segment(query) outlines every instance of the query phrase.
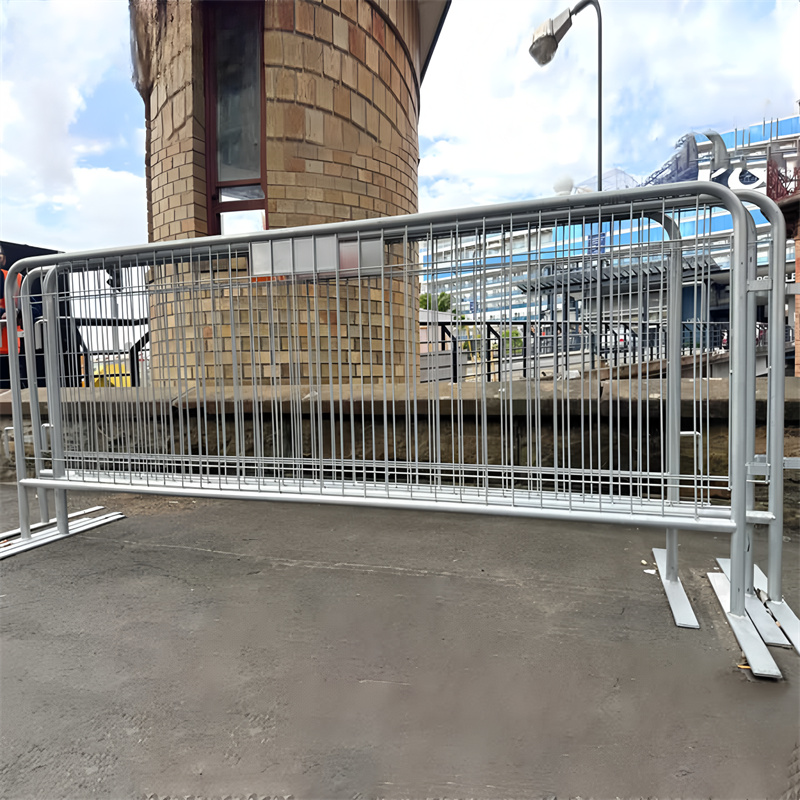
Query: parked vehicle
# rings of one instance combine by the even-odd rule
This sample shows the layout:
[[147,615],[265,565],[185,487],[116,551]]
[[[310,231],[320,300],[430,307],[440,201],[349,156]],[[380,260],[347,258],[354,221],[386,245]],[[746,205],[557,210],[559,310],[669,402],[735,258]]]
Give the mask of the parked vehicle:
[[600,334],[598,351],[602,357],[615,354],[632,354],[636,352],[637,338],[636,334],[626,326],[622,326],[615,328],[607,328],[604,332]]

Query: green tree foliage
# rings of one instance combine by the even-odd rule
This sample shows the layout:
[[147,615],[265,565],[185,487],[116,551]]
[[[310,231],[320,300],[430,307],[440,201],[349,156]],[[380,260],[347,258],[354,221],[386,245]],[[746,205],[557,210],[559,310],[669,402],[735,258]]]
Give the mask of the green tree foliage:
[[504,329],[501,334],[502,338],[504,340],[504,351],[508,352],[508,340],[510,334],[511,340],[511,355],[521,355],[523,350],[522,334],[520,332],[517,328]]
[[[451,305],[450,295],[444,292],[442,292],[438,295],[437,306],[439,312],[449,312]],[[431,309],[431,295],[427,293],[423,293],[420,297],[420,308],[426,310]]]

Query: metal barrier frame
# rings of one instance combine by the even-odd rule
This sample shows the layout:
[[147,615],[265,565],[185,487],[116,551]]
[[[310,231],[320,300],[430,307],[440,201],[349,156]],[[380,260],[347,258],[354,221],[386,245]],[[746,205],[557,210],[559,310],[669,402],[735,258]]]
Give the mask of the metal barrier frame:
[[[199,247],[217,248],[324,235],[380,236],[383,242],[397,241],[401,234],[433,232],[457,219],[491,225],[494,219],[505,218],[545,220],[569,213],[597,209],[599,221],[631,204],[661,225],[679,254],[681,233],[668,212],[689,200],[720,206],[730,214],[733,228],[730,269],[730,418],[747,420],[730,431],[729,481],[731,496],[730,507],[703,508],[702,516],[679,508],[678,485],[673,480],[667,500],[673,514],[636,514],[622,508],[617,512],[631,524],[667,528],[665,550],[655,551],[659,570],[677,625],[699,628],[678,576],[678,530],[704,530],[731,534],[727,615],[757,675],[781,677],[770,655],[758,649],[745,606],[755,598],[752,556],[752,524],[767,522],[770,528],[769,578],[770,610],[785,613],[781,590],[783,427],[784,380],[781,369],[770,371],[769,418],[771,424],[766,465],[757,464],[754,451],[755,401],[753,364],[755,341],[737,332],[749,330],[754,319],[754,291],[771,289],[770,319],[782,320],[785,225],[776,204],[753,191],[736,194],[716,183],[693,182],[545,199],[508,204],[246,234],[81,252],[58,257],[36,257],[17,262],[7,274],[6,296],[11,308],[17,301],[16,275],[27,268],[26,282],[39,276],[46,307],[45,320],[57,319],[55,288],[59,272],[74,262],[112,257],[121,259],[141,253],[180,255]],[[56,531],[47,541],[76,533],[67,516],[66,489],[208,496],[237,499],[254,496],[232,490],[203,488],[196,491],[179,486],[110,485],[99,481],[70,483],[65,475],[62,436],[51,436],[53,470],[43,470],[43,442],[38,403],[31,401],[36,477],[27,478],[24,447],[15,447],[20,519],[20,542],[34,547],[27,492],[38,490],[41,519],[50,518],[44,489],[56,490]],[[558,506],[534,508],[502,504],[470,505],[437,497],[408,499],[368,493],[365,486],[363,493],[334,495],[298,491],[257,495],[258,499],[371,505],[392,508],[424,509],[596,522],[598,509]],[[681,308],[676,302],[670,308],[667,378],[667,473],[680,475],[680,336]],[[742,201],[756,205],[771,222],[770,287],[755,279],[753,222]],[[23,442],[19,359],[10,356],[15,442]],[[770,480],[769,512],[754,512],[751,474],[766,474]],[[46,325],[45,356],[48,374],[58,375],[56,325]],[[49,426],[59,432],[62,426],[59,388],[47,382]],[[769,346],[773,354],[783,350],[783,325],[770,325]],[[681,270],[671,269],[669,291],[678,297],[681,287]],[[9,327],[9,352],[16,353],[17,333],[13,326]],[[23,304],[26,329],[34,328],[30,305]],[[34,388],[37,380],[33,352],[27,354]],[[602,504],[603,511],[613,510],[613,497]]]
[[[752,439],[748,441],[750,460],[747,468],[754,474],[766,474],[769,479],[768,508],[765,519],[750,507],[751,519],[768,525],[768,567],[766,576],[754,566],[752,555],[752,522],[748,523],[747,559],[745,565],[745,590],[748,613],[756,625],[760,613],[758,592],[762,592],[767,599],[765,604],[796,650],[800,653],[800,621],[784,599],[782,584],[782,559],[784,524],[783,494],[785,395],[785,374],[783,362],[776,363],[775,355],[782,350],[785,336],[783,325],[771,324],[768,331],[769,350],[773,357],[770,361],[768,375],[767,452],[763,457],[755,454],[755,443]],[[756,206],[770,223],[771,229],[770,268],[767,280],[770,297],[769,319],[783,321],[786,299],[785,275],[786,271],[785,251],[786,227],[784,216],[773,200],[753,190],[742,190],[735,193],[742,201]],[[754,292],[759,289],[755,264],[749,259],[748,287],[749,297],[754,302]],[[755,397],[748,403],[748,432],[755,429]],[[763,620],[758,632],[769,637],[773,632],[769,627],[764,631]],[[755,342],[749,341],[749,359],[754,359]],[[722,559],[718,559],[724,571],[726,565]],[[754,321],[753,309],[749,309],[751,317]],[[752,505],[752,491],[748,497]]]

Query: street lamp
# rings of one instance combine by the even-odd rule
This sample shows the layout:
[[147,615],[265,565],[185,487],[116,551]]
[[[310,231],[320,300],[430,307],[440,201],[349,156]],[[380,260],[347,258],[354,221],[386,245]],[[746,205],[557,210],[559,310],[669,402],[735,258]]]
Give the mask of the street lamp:
[[581,0],[571,9],[567,9],[553,19],[549,19],[535,31],[529,51],[530,55],[539,65],[544,66],[550,62],[555,54],[559,43],[571,26],[573,17],[589,5],[593,5],[597,13],[598,23],[598,117],[597,190],[602,192],[602,20],[600,6],[598,0]]

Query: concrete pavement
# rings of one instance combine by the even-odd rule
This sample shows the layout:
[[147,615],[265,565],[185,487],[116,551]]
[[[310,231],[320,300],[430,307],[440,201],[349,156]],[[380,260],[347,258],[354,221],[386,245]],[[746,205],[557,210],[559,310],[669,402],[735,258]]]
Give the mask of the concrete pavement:
[[[681,536],[682,577],[702,627],[699,631],[675,628],[657,575],[649,574],[652,546],[664,546],[659,532],[598,525],[580,527],[503,518],[255,502],[174,501],[139,496],[87,497],[73,492],[70,503],[78,509],[99,502],[128,519],[2,561],[2,798],[287,796],[299,798],[408,797],[657,797],[776,798],[787,789],[787,770],[799,733],[800,659],[794,651],[771,649],[787,680],[756,681],[738,666],[741,654],[705,576],[729,544],[710,535]],[[800,535],[788,531],[785,555],[786,600],[800,610]],[[15,488],[3,485],[0,530],[15,526]],[[756,539],[756,560],[765,551],[762,537]]]

